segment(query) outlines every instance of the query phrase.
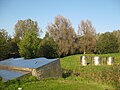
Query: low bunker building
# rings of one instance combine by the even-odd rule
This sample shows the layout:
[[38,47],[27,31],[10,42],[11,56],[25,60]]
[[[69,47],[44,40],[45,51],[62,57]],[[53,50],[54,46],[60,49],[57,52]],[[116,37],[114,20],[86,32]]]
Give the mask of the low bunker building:
[[61,71],[60,59],[59,58],[53,59],[39,58],[31,59],[17,58],[13,59],[15,58],[11,58],[3,61],[0,61],[0,77],[1,77],[5,80],[10,80],[14,78],[17,78],[26,74],[31,74],[32,76],[36,76],[38,78],[46,78],[51,77],[53,78],[60,77],[62,76]]

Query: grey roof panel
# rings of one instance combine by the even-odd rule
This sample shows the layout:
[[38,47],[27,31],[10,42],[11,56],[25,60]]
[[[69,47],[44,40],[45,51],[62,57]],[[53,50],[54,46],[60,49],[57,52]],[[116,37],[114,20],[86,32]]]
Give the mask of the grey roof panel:
[[57,60],[59,59],[52,59],[40,58],[30,59],[26,60],[23,58],[18,58],[14,59],[9,59],[2,61],[0,61],[0,65],[13,66],[21,67],[28,68],[37,68],[49,63],[53,61]]

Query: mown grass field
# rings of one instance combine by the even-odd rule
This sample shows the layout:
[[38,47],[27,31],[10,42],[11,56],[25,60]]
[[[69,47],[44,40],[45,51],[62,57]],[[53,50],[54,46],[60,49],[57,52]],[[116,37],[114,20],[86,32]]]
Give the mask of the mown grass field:
[[[86,66],[81,66],[80,63],[80,56],[82,55],[75,55],[69,56],[62,58],[61,59],[61,64],[63,76],[62,78],[50,79],[45,79],[37,80],[35,77],[27,75],[27,76],[22,77],[19,79],[12,80],[4,83],[5,82],[0,82],[0,90],[17,90],[19,86],[20,88],[21,86],[22,90],[120,90],[120,66],[119,62],[120,58],[120,53],[118,54],[107,54],[99,55],[97,56],[104,57],[111,56],[115,57],[115,64],[112,66],[105,65],[99,66],[90,65]],[[85,54],[88,56],[89,60],[89,62],[91,62],[90,59],[91,56],[96,56],[93,54]]]

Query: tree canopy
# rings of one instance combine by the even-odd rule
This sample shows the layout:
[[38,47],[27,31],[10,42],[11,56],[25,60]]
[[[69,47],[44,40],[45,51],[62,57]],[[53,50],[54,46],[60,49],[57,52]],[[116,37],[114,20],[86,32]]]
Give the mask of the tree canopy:
[[37,21],[34,21],[30,19],[22,20],[17,20],[19,21],[15,24],[14,33],[14,34],[11,38],[8,34],[5,29],[0,29],[0,60],[7,59],[5,58],[17,57],[32,58],[41,57],[52,58],[61,57],[78,53],[101,53],[99,54],[108,53],[115,53],[120,52],[120,30],[116,30],[112,32],[98,33],[96,33],[96,30],[92,24],[93,23],[89,20],[82,20],[78,26],[78,30],[77,34],[75,31],[77,31],[73,28],[72,24],[69,19],[64,17],[64,16],[59,15],[54,18],[54,22],[50,24],[47,25],[47,30],[45,36],[42,38],[40,38],[41,31],[42,31],[39,27]]
[[81,51],[85,54],[85,53],[89,53],[94,52],[95,47],[96,43],[96,37],[95,39],[96,35],[96,31],[94,27],[92,25],[91,21],[87,20],[86,21],[82,20],[80,24],[78,26],[78,30],[79,42]]
[[74,51],[73,52],[74,48],[73,50],[74,44],[74,40],[76,35],[69,19],[64,18],[66,17],[60,16],[56,16],[54,21],[55,22],[50,25],[48,25],[47,30],[48,28],[48,32],[50,36],[51,37],[52,37],[56,43],[57,43],[59,48],[58,47],[58,52],[59,56],[63,56],[73,53]]
[[8,39],[8,35],[5,29],[0,29],[0,60],[4,59],[8,57],[8,52],[9,54],[8,50],[9,52]]
[[21,41],[19,42],[21,43],[18,43],[19,48],[19,52],[22,57],[29,58],[33,58],[38,57],[39,46],[38,48],[39,44],[39,41],[37,33],[31,30],[27,32],[26,32]]
[[15,25],[15,29],[14,27],[15,31],[14,36],[16,40],[16,41],[20,41],[20,39],[22,39],[25,34],[25,32],[29,32],[27,31],[32,30],[38,34],[39,34],[39,28],[37,22],[30,19],[25,19],[27,20],[18,20],[18,21]]
[[40,43],[40,56],[48,58],[53,58],[58,57],[58,53],[57,52],[58,46],[56,42],[55,42],[51,36],[50,38],[48,33],[47,32],[45,36]]
[[105,33],[100,35],[99,40],[98,38],[97,45],[96,44],[98,53],[113,53],[118,52],[119,45],[116,37],[114,37],[116,36],[112,34],[114,33],[107,32]]

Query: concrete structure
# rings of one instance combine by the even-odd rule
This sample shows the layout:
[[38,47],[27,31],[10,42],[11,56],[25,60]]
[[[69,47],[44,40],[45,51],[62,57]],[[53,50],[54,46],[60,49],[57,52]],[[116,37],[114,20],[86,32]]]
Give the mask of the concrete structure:
[[107,64],[108,65],[113,65],[114,61],[114,58],[112,57],[108,57],[106,58]]
[[38,58],[25,60],[24,58],[15,58],[17,59],[10,58],[12,59],[3,60],[5,61],[0,61],[0,76],[5,79],[8,80],[22,76],[26,74],[30,74],[37,77],[38,78],[54,77],[52,78],[56,77],[60,77],[62,76],[61,72],[60,59],[56,58],[58,59],[54,59]]
[[94,65],[101,65],[102,63],[102,59],[100,57],[96,56],[95,57],[94,56],[92,60]]
[[[107,65],[113,65],[114,64],[114,57],[100,57],[100,56],[93,56],[93,57],[88,57],[88,56],[80,56],[80,63],[82,66],[87,66],[87,65],[92,64],[92,65],[106,65],[107,64]],[[92,60],[90,61],[90,60]],[[91,61],[93,61],[91,62]],[[90,59],[91,58],[91,59]]]
[[85,56],[81,56],[80,61],[82,66],[86,66],[87,64],[87,60]]

